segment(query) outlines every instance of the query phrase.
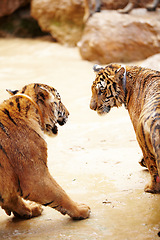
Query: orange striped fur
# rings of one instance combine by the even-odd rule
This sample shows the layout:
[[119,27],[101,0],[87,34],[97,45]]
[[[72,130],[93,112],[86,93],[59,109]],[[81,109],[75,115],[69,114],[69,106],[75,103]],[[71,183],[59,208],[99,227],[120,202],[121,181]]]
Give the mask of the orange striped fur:
[[50,174],[47,165],[47,144],[43,137],[43,133],[46,133],[52,136],[56,135],[58,131],[58,124],[61,125],[65,124],[68,118],[69,113],[65,106],[62,104],[60,96],[56,89],[44,84],[30,84],[17,91],[8,91],[12,96],[1,104],[0,105],[0,206],[5,210],[8,215],[12,213],[16,216],[23,218],[28,218],[35,217],[41,214],[42,210],[41,205],[49,206],[57,210],[63,214],[67,214],[73,218],[80,219],[87,218],[90,212],[89,207],[83,204],[78,204],[71,200],[69,196],[65,192],[56,182]]
[[99,66],[95,66],[94,68],[97,74],[92,86],[92,96],[90,104],[90,108],[97,111],[101,115],[109,112],[112,107],[118,107],[124,104],[129,114],[136,134],[137,140],[142,150],[143,154],[143,165],[147,166],[151,176],[151,182],[145,186],[145,191],[148,192],[155,193],[160,192],[160,185],[159,181],[160,171],[160,72],[149,69],[147,69],[137,66],[127,66],[125,67],[118,64],[110,64],[104,68]]

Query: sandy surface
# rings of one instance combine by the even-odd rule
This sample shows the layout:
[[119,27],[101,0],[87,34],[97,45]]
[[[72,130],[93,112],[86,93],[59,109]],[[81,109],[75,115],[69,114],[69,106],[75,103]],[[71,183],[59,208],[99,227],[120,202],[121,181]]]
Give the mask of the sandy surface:
[[141,157],[141,151],[136,141],[135,135],[127,112],[123,107],[119,109],[113,109],[108,115],[101,117],[89,109],[89,103],[91,95],[91,85],[94,78],[94,74],[92,70],[92,63],[81,60],[77,48],[66,48],[54,43],[41,40],[0,39],[0,102],[9,96],[5,93],[5,88],[18,89],[31,82],[39,82],[51,85],[57,89],[61,94],[62,100],[70,112],[69,120],[65,126],[59,128],[59,135],[55,138],[45,138],[48,143],[48,162],[50,171],[57,181],[75,201],[87,203],[91,208],[92,212],[89,219],[81,221],[73,221],[68,216],[64,216],[52,209],[45,207],[41,217],[23,221],[6,215],[3,210],[0,210],[0,239],[46,239],[79,240],[84,239],[89,240],[104,239],[102,240],[138,239],[142,240],[159,239],[157,234],[160,230],[160,196],[151,194],[144,193],[144,186],[149,180],[149,173],[140,166],[138,162]]

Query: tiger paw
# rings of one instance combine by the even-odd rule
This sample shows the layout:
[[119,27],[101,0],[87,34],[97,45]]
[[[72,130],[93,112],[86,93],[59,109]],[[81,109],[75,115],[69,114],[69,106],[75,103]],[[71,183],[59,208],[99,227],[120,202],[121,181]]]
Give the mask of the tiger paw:
[[156,11],[156,6],[148,4],[146,7],[147,11]]
[[41,205],[37,204],[33,202],[28,202],[24,205],[27,207],[23,208],[20,212],[13,211],[14,216],[22,219],[29,219],[31,218],[40,216],[43,210]]
[[77,207],[76,212],[76,213],[71,216],[74,220],[80,220],[85,219],[89,217],[91,212],[90,207],[84,204],[77,204],[76,209]]
[[39,204],[33,203],[35,202],[30,202],[29,204],[30,210],[31,208],[32,216],[30,217],[37,217],[41,215],[43,210],[42,206]]

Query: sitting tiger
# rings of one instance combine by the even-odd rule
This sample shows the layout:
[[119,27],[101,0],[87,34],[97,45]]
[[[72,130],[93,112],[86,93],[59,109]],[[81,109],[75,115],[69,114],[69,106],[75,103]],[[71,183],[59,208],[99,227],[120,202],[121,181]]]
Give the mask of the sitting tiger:
[[142,150],[143,156],[142,164],[147,167],[150,173],[151,177],[151,182],[145,186],[145,192],[155,193],[160,192],[160,121],[160,72],[148,69],[143,68],[138,66],[122,66],[118,64],[110,64],[104,68],[95,64],[94,70],[97,74],[92,86],[92,95],[90,104],[90,108],[97,111],[98,114],[102,115],[109,112],[112,107],[120,107],[123,103],[129,113],[136,135],[139,144]]
[[[57,135],[58,129],[57,124],[62,125],[66,123],[69,113],[65,106],[62,103],[59,93],[52,87],[42,84],[28,84],[19,91],[7,90],[12,96],[7,100],[0,104],[0,205],[9,216],[12,212],[16,216],[23,218],[29,218],[39,216],[43,210],[41,205],[48,206],[57,210],[63,214],[67,214],[74,219],[83,219],[89,217],[90,212],[90,208],[84,204],[78,204],[71,200],[65,192],[56,182],[49,173],[47,165],[47,144],[44,139],[43,132],[53,136]],[[31,201],[25,201],[24,199],[29,200]]]
[[[129,1],[128,3],[124,9],[119,9],[118,12],[123,13],[128,13],[134,8],[138,6],[136,5],[138,5],[140,1],[138,0],[129,0]],[[155,11],[158,6],[158,5],[160,1],[160,0],[153,0],[153,3],[152,4],[148,4],[146,5],[146,9],[149,11]]]

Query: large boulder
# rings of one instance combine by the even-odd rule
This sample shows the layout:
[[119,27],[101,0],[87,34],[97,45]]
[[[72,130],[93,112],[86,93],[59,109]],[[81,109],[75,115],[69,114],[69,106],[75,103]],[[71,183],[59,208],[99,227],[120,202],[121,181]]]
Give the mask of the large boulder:
[[84,25],[83,26],[84,5],[83,0],[32,0],[31,9],[31,13],[33,17],[37,20],[42,30],[50,33],[56,40],[62,44],[64,44],[72,46],[76,45],[76,44],[80,39],[81,38]]
[[[33,17],[37,20],[39,25],[43,31],[49,32],[59,43],[64,44],[71,46],[75,46],[81,38],[83,31],[85,23],[83,21],[85,11],[85,7],[84,0],[31,0],[31,13]],[[124,8],[127,4],[129,0],[102,0],[102,10],[107,9],[115,9]],[[154,0],[137,0],[137,6],[142,6],[146,3],[151,2]],[[90,1],[94,2],[93,0]]]
[[132,11],[132,14],[126,15],[120,14],[116,11],[103,11],[99,13],[94,14],[92,18],[90,18],[86,25],[82,38],[78,45],[79,47],[80,53],[83,59],[96,62],[98,63],[105,64],[112,62],[125,62],[136,61],[144,59],[156,53],[160,52],[160,9],[155,13],[148,12],[144,9],[137,9]]
[[27,6],[20,8],[10,15],[4,16],[0,18],[0,37],[21,37],[26,38],[30,37],[32,38],[46,35],[46,33],[42,32],[36,20],[31,17],[30,14],[30,8],[29,3]]
[[0,17],[4,16],[9,15],[19,8],[26,5],[31,1],[29,0],[0,0]]

